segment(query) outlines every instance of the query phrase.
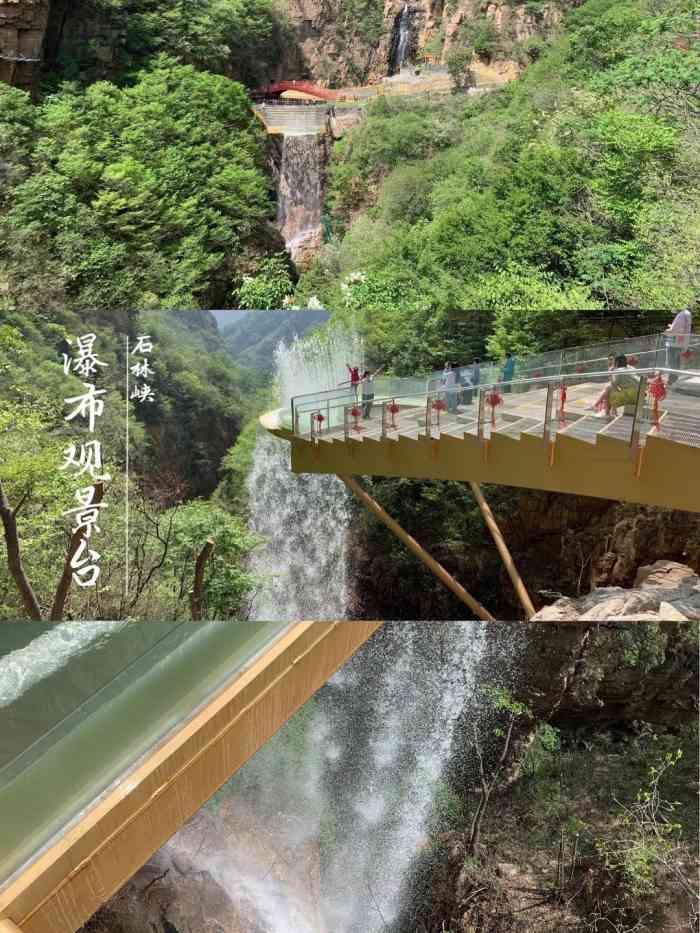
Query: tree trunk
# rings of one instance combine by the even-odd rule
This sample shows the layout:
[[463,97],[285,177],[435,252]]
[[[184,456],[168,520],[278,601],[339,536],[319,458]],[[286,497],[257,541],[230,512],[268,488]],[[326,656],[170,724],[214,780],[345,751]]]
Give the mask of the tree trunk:
[[205,566],[213,551],[214,547],[214,542],[212,538],[208,539],[196,560],[193,588],[190,594],[191,618],[195,621],[200,621],[202,616],[202,604]]
[[10,505],[0,480],[0,518],[3,524],[9,568],[11,574],[21,595],[25,609],[30,618],[37,621],[42,620],[42,613],[36,596],[23,568],[16,519],[17,509],[13,510]]
[[471,855],[476,855],[476,850],[479,844],[482,824],[483,820],[488,804],[491,792],[490,788],[483,792],[473,819],[470,835],[469,845],[468,847]]

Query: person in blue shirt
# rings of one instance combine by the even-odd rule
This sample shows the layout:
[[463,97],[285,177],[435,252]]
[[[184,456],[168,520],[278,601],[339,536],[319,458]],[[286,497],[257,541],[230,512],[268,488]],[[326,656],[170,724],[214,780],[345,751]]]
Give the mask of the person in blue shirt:
[[501,375],[501,380],[504,384],[503,389],[504,392],[511,392],[511,386],[507,384],[511,382],[514,378],[516,361],[510,352],[508,351]]

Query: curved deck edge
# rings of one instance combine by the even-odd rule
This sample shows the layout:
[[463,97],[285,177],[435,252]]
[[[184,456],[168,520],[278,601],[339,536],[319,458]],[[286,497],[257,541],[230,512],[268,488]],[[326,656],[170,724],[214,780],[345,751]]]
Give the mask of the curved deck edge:
[[259,422],[262,427],[270,433],[283,439],[291,441],[294,436],[291,430],[283,426],[281,419],[281,415],[284,409],[280,408],[265,413],[259,417]]

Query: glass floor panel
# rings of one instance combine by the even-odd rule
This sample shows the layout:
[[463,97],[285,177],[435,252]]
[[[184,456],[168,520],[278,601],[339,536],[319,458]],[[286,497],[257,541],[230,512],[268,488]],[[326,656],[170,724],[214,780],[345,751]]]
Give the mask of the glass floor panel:
[[3,623],[0,627],[0,888],[18,871],[170,731],[190,717],[220,687],[287,629],[288,622],[197,623],[87,623],[40,624],[36,623]]

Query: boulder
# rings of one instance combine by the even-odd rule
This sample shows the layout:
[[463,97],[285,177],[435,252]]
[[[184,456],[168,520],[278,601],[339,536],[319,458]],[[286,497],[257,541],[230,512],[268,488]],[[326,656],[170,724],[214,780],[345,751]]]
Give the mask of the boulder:
[[689,567],[674,561],[660,560],[653,564],[640,567],[635,575],[634,588],[626,589],[619,587],[601,587],[578,599],[561,598],[535,615],[531,621],[563,622],[591,622],[612,620],[623,622],[700,621],[700,577]]

